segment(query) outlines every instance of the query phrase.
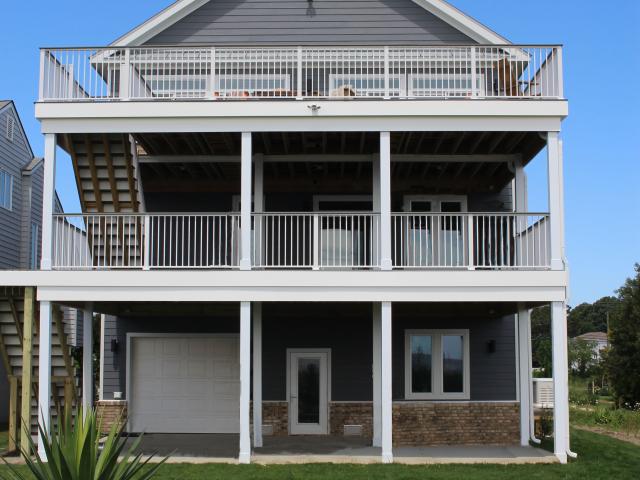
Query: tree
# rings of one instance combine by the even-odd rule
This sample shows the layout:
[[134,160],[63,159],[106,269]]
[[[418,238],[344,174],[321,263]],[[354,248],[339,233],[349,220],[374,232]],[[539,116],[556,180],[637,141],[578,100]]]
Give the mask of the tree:
[[633,407],[640,403],[640,264],[635,264],[636,276],[626,280],[625,284],[617,291],[618,297],[620,303],[611,316],[610,331],[610,349],[606,356],[606,369],[615,400],[619,406]]
[[615,297],[611,296],[607,296],[601,298],[593,303],[583,303],[570,310],[568,316],[568,333],[569,337],[574,337],[589,332],[607,332],[607,317],[619,306],[619,300]]
[[568,346],[568,356],[569,368],[571,372],[581,377],[587,377],[593,375],[595,368],[598,363],[598,358],[595,353],[597,346],[597,342],[587,341],[580,339],[570,339]]

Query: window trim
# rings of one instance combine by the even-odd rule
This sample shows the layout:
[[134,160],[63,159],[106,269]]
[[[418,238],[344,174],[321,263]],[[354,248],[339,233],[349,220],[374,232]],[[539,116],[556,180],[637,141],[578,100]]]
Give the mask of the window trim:
[[[13,198],[14,180],[14,176],[5,170],[0,168],[0,173],[5,179],[8,178],[9,179],[8,186],[8,191],[4,193],[6,199],[8,197],[8,206],[1,202],[0,203],[0,208],[10,211],[13,211]],[[0,175],[1,183],[3,184],[7,181],[3,179],[2,180]],[[4,187],[4,185],[0,185],[0,189]]]
[[[407,329],[405,332],[404,348],[405,352],[405,375],[404,379],[405,391],[405,399],[410,400],[470,400],[470,350],[469,329]],[[428,393],[413,392],[411,386],[411,337],[415,335],[428,335],[432,336],[432,392]],[[443,391],[443,371],[442,348],[442,336],[459,335],[463,337],[463,391],[459,393]]]

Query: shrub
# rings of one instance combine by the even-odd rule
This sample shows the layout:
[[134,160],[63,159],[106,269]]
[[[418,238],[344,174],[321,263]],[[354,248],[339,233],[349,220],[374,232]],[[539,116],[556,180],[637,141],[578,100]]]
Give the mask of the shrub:
[[[153,477],[167,458],[154,465],[148,465],[153,455],[143,461],[141,453],[135,453],[138,449],[142,436],[137,439],[129,450],[125,451],[126,438],[122,436],[123,431],[118,422],[114,424],[101,447],[100,440],[102,435],[100,425],[96,418],[95,411],[86,412],[86,417],[83,421],[83,409],[78,409],[75,416],[70,412],[64,415],[59,414],[57,423],[51,431],[39,423],[38,428],[40,437],[45,439],[44,444],[46,459],[40,457],[35,444],[28,432],[29,449],[21,452],[28,468],[37,480],[147,480]],[[11,480],[26,480],[27,478],[12,466],[8,464]],[[29,454],[34,451],[34,458]]]

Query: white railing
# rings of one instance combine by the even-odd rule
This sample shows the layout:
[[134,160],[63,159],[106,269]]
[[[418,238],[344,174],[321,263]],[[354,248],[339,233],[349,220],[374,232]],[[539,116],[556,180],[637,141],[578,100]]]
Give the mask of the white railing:
[[[201,214],[61,214],[53,216],[53,269],[194,269],[239,268],[241,248],[241,223],[239,213]],[[393,213],[391,220],[392,266],[397,269],[549,269],[549,223],[546,214],[482,213],[429,214],[409,213]],[[380,267],[381,249],[381,229],[380,214],[354,212],[346,213],[252,213],[251,252],[252,269],[375,269]]]
[[532,213],[394,213],[392,217],[392,261],[394,268],[408,268],[527,269],[545,269],[550,267],[550,245],[548,215]]
[[375,268],[379,266],[380,250],[380,223],[378,214],[366,213],[270,213],[266,214],[254,214],[252,238],[252,263],[257,268],[301,268],[324,269],[355,268]]
[[202,100],[264,98],[334,98],[345,97],[368,98],[517,98],[534,99],[563,97],[562,74],[562,49],[558,46],[533,46],[519,45],[487,46],[466,46],[373,47],[270,47],[256,48],[234,47],[128,47],[41,49],[39,101],[60,101],[198,99]]
[[54,216],[53,229],[53,252],[52,265],[54,269],[162,269],[175,268],[179,269],[200,268],[237,268],[239,264],[240,240],[240,214],[61,214]]

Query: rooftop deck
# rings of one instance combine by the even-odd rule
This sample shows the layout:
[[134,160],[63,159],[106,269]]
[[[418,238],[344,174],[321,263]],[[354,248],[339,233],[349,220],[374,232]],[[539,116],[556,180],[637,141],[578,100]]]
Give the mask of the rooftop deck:
[[558,46],[506,45],[458,45],[454,46],[418,46],[396,47],[373,46],[353,47],[263,47],[259,48],[200,46],[65,48],[46,48],[41,50],[39,102],[51,102],[196,100],[333,99],[343,98],[360,99],[506,99],[535,100],[563,98],[562,49]]

